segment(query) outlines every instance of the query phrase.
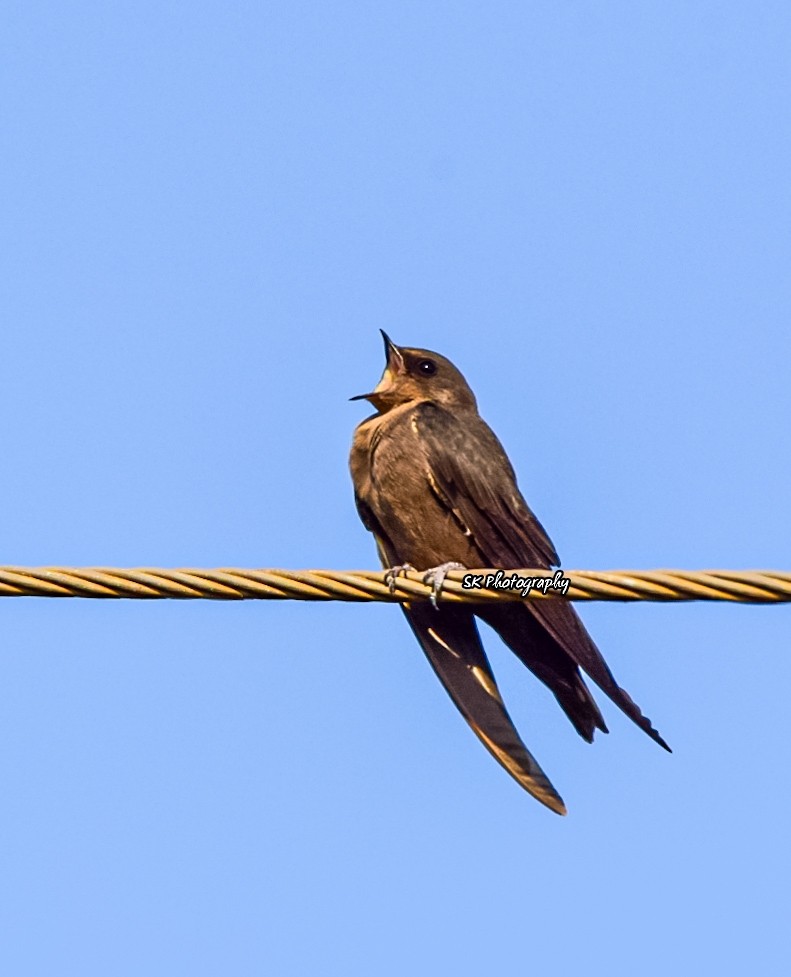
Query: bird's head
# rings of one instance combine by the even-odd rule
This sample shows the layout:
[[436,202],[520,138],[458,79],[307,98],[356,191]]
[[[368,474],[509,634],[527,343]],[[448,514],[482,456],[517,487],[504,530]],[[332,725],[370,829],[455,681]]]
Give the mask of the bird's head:
[[386,366],[380,382],[372,392],[355,396],[352,400],[367,399],[381,414],[406,403],[429,401],[445,407],[456,408],[476,409],[475,397],[462,374],[448,359],[436,353],[423,349],[400,347],[394,344],[384,331],[380,330],[384,339],[386,358]]

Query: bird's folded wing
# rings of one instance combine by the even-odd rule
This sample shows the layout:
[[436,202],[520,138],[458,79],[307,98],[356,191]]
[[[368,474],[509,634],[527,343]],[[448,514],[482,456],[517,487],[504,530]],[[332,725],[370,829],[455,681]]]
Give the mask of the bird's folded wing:
[[440,503],[451,512],[488,560],[487,566],[506,568],[548,567],[559,562],[559,558],[544,528],[529,508],[517,486],[513,469],[499,441],[491,430],[477,414],[461,418],[429,402],[420,405],[414,416],[423,453],[427,479]]
[[[475,415],[461,420],[433,404],[426,403],[420,407],[416,420],[420,433],[427,478],[439,501],[455,516],[480,552],[484,565],[503,569],[548,568],[560,561],[544,529],[526,504],[517,486],[512,468],[498,440],[485,423]],[[657,743],[669,751],[669,747],[625,690],[618,685],[602,656],[569,602],[533,600],[526,605],[558,645],[602,690],[617,706]]]
[[403,610],[431,665],[461,713],[488,750],[524,789],[556,813],[565,814],[566,809],[562,800],[519,736],[504,706],[492,672],[479,637],[474,616],[467,608],[443,608],[436,610],[429,604],[403,604]]
[[667,751],[672,752],[670,747],[627,692],[619,686],[599,650],[586,630],[572,604],[561,600],[534,600],[527,603],[528,608],[560,647],[566,651],[573,660],[628,717],[650,737]]

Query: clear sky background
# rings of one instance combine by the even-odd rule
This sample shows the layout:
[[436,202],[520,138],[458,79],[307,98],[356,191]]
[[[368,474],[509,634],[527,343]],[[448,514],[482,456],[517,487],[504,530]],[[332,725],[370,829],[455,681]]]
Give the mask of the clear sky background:
[[[2,421],[2,563],[376,568],[375,546],[356,518],[346,460],[352,431],[368,407],[346,399],[373,386],[383,367],[379,326],[400,343],[438,349],[463,369],[568,568],[790,568],[791,16],[787,2],[567,2],[50,2],[10,0],[0,14]],[[785,973],[789,951],[791,607],[586,604],[581,612],[615,672],[676,750],[668,757],[605,702],[611,736],[580,741],[549,695],[489,634],[491,656],[515,720],[571,809],[559,819],[523,793],[481,748],[444,694],[395,606],[343,604],[2,600],[0,612],[0,971],[10,975],[275,975]]]

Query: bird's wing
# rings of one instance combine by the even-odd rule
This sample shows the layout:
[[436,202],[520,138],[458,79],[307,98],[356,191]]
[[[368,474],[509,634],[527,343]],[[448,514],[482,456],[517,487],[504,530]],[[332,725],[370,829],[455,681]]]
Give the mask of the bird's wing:
[[672,752],[667,743],[627,692],[619,686],[599,650],[586,630],[573,606],[565,600],[536,600],[528,602],[528,608],[561,648],[567,651],[570,656],[616,705],[644,732],[667,751]]
[[403,604],[405,615],[435,672],[469,725],[492,755],[525,790],[556,813],[565,814],[566,808],[560,796],[520,738],[505,708],[478,633],[474,615],[469,609],[444,607],[437,610],[427,603]]
[[[414,417],[420,436],[428,480],[439,502],[451,512],[479,550],[484,565],[507,569],[548,567],[560,561],[544,529],[526,504],[517,486],[512,468],[496,436],[476,414],[459,418],[430,402],[417,407]],[[526,605],[562,651],[575,662],[629,718],[665,749],[669,747],[625,690],[619,687],[597,647],[586,631],[571,603],[563,600],[532,600]],[[530,649],[525,647],[522,657],[528,664]]]
[[559,558],[545,530],[527,505],[517,486],[513,469],[499,441],[491,430],[476,413],[459,417],[430,402],[419,404],[413,416],[424,453],[429,483],[440,503],[452,512],[464,532],[471,536],[492,567],[512,568],[527,567],[548,567],[559,563]]

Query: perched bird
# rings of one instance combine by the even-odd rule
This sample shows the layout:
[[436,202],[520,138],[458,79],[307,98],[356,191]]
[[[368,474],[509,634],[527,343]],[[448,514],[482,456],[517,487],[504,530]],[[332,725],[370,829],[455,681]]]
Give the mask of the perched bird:
[[[478,413],[475,397],[460,371],[447,359],[429,350],[397,347],[383,331],[387,364],[376,390],[351,399],[367,399],[377,410],[355,429],[350,461],[357,508],[365,527],[375,535],[380,557],[390,580],[405,566],[428,572],[440,586],[450,562],[470,568],[549,568],[560,563],[552,543],[520,493],[513,469],[499,441]],[[476,616],[490,625],[513,652],[551,691],[579,734],[590,743],[596,729],[607,732],[606,724],[580,672],[581,668],[619,708],[664,749],[670,748],[613,676],[570,602],[561,599],[460,605],[416,602],[401,606],[430,663],[465,719],[493,756],[532,795],[559,815],[567,813],[563,800],[521,740],[505,708],[477,630]]]

